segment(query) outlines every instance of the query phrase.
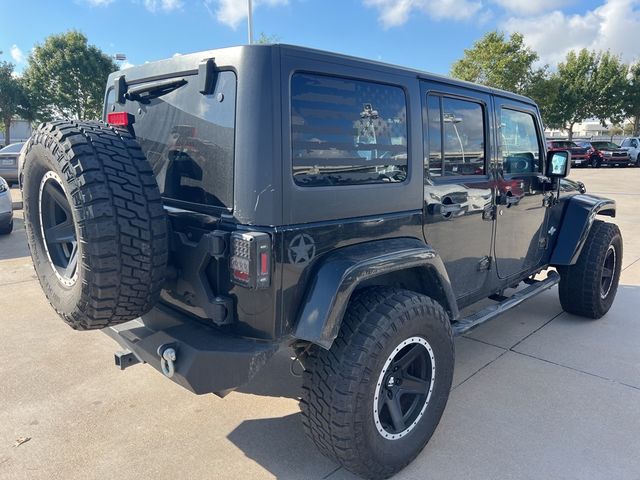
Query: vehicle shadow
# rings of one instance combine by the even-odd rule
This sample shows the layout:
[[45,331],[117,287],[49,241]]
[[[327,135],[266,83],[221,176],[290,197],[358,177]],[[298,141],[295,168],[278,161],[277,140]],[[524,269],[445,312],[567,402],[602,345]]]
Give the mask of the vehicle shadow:
[[305,436],[299,414],[291,414],[283,417],[248,420],[244,421],[226,437],[246,455],[256,462],[276,478],[284,480],[315,479],[322,479],[339,468],[337,464],[322,455]]

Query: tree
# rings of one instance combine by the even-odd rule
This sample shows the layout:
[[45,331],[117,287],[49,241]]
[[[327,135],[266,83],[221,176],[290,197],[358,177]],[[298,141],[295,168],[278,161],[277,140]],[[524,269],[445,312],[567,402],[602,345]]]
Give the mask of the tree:
[[271,34],[267,34],[264,32],[260,32],[260,33],[259,37],[255,43],[258,44],[268,45],[269,44],[275,44],[280,42],[281,40],[279,36],[277,35]]
[[625,111],[628,117],[634,117],[633,130],[633,135],[640,135],[640,62],[629,66],[628,81],[625,91]]
[[574,125],[594,115],[595,102],[599,101],[594,84],[594,78],[598,62],[598,55],[594,52],[583,49],[579,52],[571,51],[567,54],[566,60],[558,65],[557,77],[559,82],[559,94],[555,104],[553,116],[568,132],[570,141],[573,136]]
[[610,120],[614,125],[624,123],[626,112],[626,92],[628,85],[627,75],[628,67],[621,60],[618,56],[614,55],[607,51],[596,55],[596,61],[591,84],[593,99],[591,115],[600,120],[602,125],[606,127],[606,121]]
[[89,45],[87,39],[81,32],[73,31],[64,33],[50,36],[40,45],[36,45],[28,60],[28,65],[24,75],[25,83],[29,91],[37,118],[41,120],[46,120],[59,116],[81,119],[97,119],[101,113],[107,76],[118,68],[112,59],[95,46]]
[[486,34],[469,49],[464,50],[464,57],[453,64],[451,71],[451,76],[473,82],[518,93],[524,93],[531,87],[531,83],[535,78],[543,75],[544,69],[535,69],[534,64],[539,58],[536,52],[525,45],[522,33],[513,33],[507,41],[503,32],[492,31]]
[[11,137],[11,122],[15,115],[20,115],[28,119],[30,116],[28,99],[22,84],[21,80],[13,76],[14,65],[7,62],[0,62],[0,118],[5,138],[5,144],[9,144]]

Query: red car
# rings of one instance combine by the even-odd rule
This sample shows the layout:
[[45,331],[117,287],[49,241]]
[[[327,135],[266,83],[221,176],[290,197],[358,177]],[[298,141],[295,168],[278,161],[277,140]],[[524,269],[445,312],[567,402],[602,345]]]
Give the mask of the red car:
[[579,142],[580,146],[586,148],[590,158],[590,165],[593,167],[598,168],[603,165],[620,166],[629,166],[631,163],[629,152],[613,142],[605,141],[593,141],[591,142]]
[[590,155],[587,148],[582,147],[572,141],[564,140],[547,140],[547,151],[570,151],[571,155],[571,160],[572,166],[584,166],[588,165],[590,159]]

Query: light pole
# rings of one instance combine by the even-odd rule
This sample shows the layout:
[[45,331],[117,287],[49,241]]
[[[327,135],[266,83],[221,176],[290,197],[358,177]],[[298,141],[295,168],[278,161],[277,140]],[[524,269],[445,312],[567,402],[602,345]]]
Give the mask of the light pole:
[[252,0],[247,0],[248,12],[248,39],[250,46],[253,42],[253,32],[252,11]]

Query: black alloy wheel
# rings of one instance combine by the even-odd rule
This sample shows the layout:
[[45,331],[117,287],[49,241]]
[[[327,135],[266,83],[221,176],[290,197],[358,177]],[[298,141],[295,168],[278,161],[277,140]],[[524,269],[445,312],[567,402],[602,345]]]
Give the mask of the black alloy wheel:
[[50,266],[58,279],[64,286],[71,286],[76,282],[78,274],[78,267],[79,247],[73,219],[71,205],[67,199],[61,179],[57,173],[50,171],[44,175],[40,184],[39,195],[39,204],[40,224],[44,241],[45,249]]

